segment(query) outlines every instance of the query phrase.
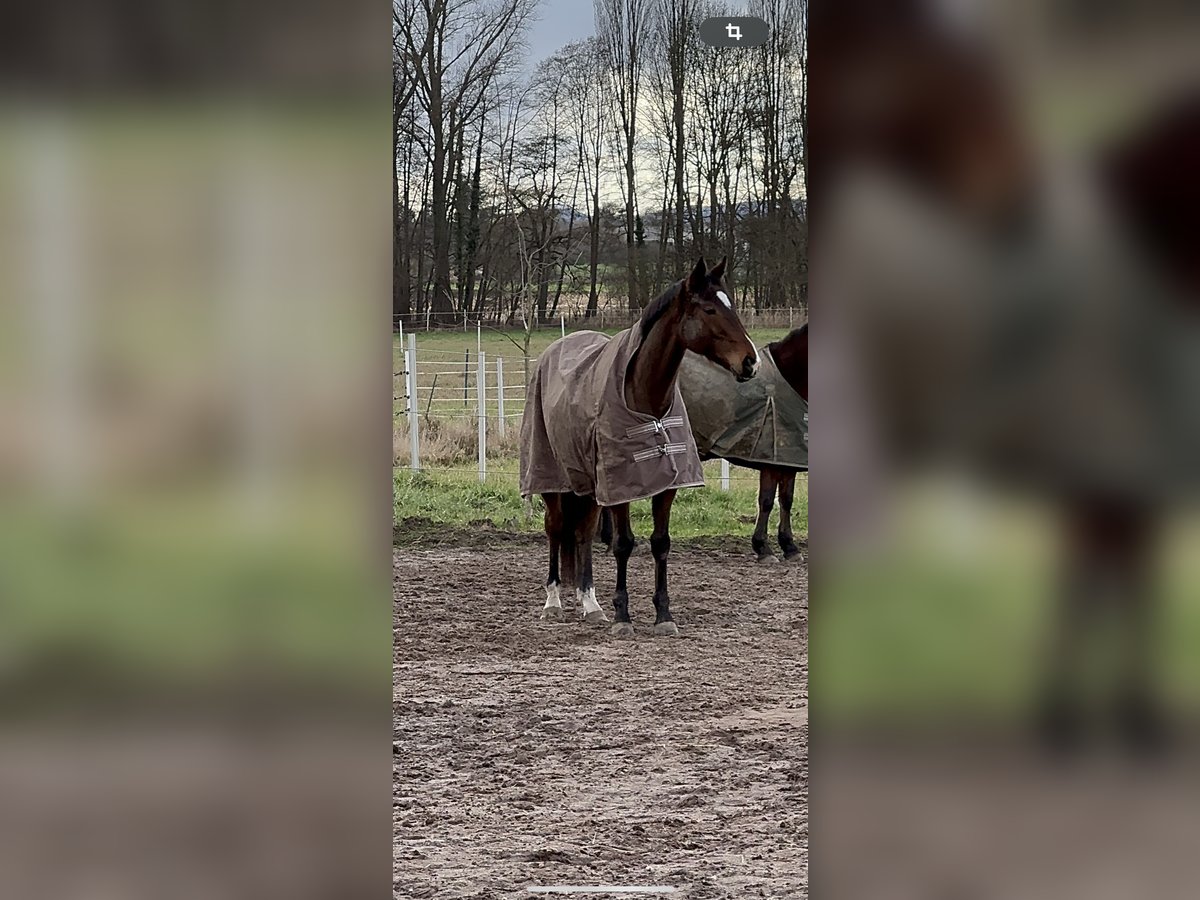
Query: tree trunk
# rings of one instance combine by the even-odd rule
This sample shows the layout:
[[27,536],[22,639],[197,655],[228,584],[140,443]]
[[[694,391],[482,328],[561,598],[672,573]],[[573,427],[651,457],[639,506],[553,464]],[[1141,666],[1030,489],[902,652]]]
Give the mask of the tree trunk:
[[535,232],[535,239],[538,243],[539,248],[534,255],[531,276],[535,279],[536,289],[536,301],[535,301],[537,321],[541,323],[547,322],[548,288],[548,281],[545,276],[546,267],[545,262],[545,238]]
[[[686,56],[684,47],[689,19],[687,0],[681,4],[679,25],[677,31],[678,51],[672,53],[671,69],[673,102],[675,206],[674,236],[677,271],[686,271],[686,260],[684,254],[684,210],[686,202],[684,169],[685,163],[684,132],[685,119],[684,110],[684,69]],[[662,227],[664,234],[667,227],[664,220]]]
[[709,255],[715,255],[721,242],[720,231],[718,225],[718,216],[719,212],[717,185],[717,174],[715,171],[710,174],[709,179],[710,224],[708,245],[706,248]]
[[632,312],[639,309],[636,264],[636,247],[634,239],[634,223],[633,188],[634,168],[632,154],[632,140],[628,148],[629,155],[626,162],[626,175],[629,193],[629,198],[625,206],[627,261],[627,285],[628,307]]
[[447,176],[447,151],[439,123],[433,130],[432,196],[431,201],[433,276],[431,303],[434,319],[441,324],[450,324],[454,319],[451,289],[450,264],[450,237],[448,217]]
[[[404,276],[406,265],[404,255],[407,242],[404,231],[406,227],[405,218],[407,203],[402,204],[400,196],[400,180],[398,170],[398,162],[400,142],[400,111],[394,104],[393,119],[392,188],[393,223],[393,331],[397,330],[399,323],[406,321],[411,312],[411,296],[409,286]],[[407,178],[405,189],[407,193]]]
[[475,297],[475,273],[478,257],[480,230],[479,218],[480,210],[481,171],[483,136],[483,125],[481,120],[471,181],[468,209],[467,235],[463,270],[458,275],[465,285],[464,298],[464,308],[472,308],[479,314],[483,314],[483,298],[481,293],[477,301]]
[[[658,286],[663,284],[666,251],[667,229],[668,218],[670,211],[669,199],[670,193],[664,183],[663,204],[660,217],[659,244],[656,265],[655,277],[653,285]],[[682,268],[678,267],[682,273]]]
[[590,281],[587,317],[594,317],[598,312],[598,268],[600,225],[600,208],[598,188],[599,172],[599,159],[597,158],[595,169],[595,177],[593,181],[592,204],[589,226],[589,273]]

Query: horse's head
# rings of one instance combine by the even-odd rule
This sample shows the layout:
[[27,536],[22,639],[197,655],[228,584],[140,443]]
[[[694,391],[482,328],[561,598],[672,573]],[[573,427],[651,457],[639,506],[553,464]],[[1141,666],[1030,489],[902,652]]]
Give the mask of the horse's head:
[[735,311],[723,279],[726,263],[725,257],[709,271],[702,256],[688,277],[683,280],[680,291],[682,312],[680,334],[686,348],[726,368],[742,382],[757,375],[759,367],[758,352]]

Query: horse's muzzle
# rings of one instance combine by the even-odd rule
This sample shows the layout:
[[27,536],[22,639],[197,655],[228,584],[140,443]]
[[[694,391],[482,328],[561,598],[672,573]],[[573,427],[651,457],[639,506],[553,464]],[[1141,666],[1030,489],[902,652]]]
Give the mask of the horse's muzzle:
[[738,382],[744,382],[749,380],[757,374],[759,363],[757,355],[747,355],[742,362],[741,372],[736,374]]

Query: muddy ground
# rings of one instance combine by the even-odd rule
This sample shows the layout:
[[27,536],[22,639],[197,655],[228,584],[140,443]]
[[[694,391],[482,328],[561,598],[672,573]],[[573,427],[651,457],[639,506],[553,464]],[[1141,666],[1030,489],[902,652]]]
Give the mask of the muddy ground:
[[[697,545],[677,540],[671,559],[672,609],[681,632],[678,638],[653,637],[653,562],[645,552],[631,560],[631,613],[638,631],[634,639],[613,639],[605,626],[583,625],[571,592],[564,591],[565,624],[539,622],[545,566],[543,538],[488,533],[396,548],[394,556],[394,896],[398,898],[532,898],[531,885],[673,885],[675,898],[804,898],[807,894],[807,571],[803,563],[756,564],[742,541]],[[610,557],[596,560],[597,591],[610,618],[615,565]]]

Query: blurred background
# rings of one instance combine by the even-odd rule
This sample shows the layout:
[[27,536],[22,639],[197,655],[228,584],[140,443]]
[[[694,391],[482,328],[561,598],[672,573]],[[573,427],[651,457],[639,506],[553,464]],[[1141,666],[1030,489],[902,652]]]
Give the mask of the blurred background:
[[1196,480],[1200,287],[1196,267],[1200,132],[1200,20],[1191,4],[863,1],[813,6],[811,39],[811,306],[815,340],[810,378],[819,423],[812,449],[811,634],[813,882],[831,897],[1181,897],[1195,894],[1195,858],[1175,837],[1196,827],[1192,730],[1200,698],[1197,521],[1190,506]]
[[364,4],[133,2],[20,4],[8,11],[0,43],[0,714],[0,792],[0,892],[8,896],[344,896],[381,889],[389,867],[389,568],[390,474],[386,416],[390,380],[387,12]]

